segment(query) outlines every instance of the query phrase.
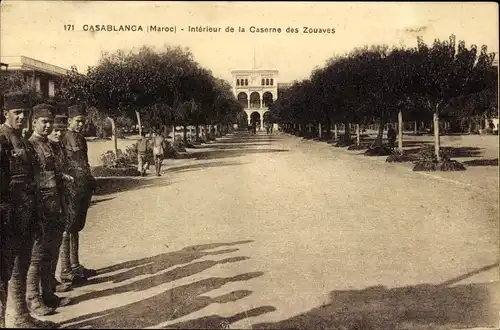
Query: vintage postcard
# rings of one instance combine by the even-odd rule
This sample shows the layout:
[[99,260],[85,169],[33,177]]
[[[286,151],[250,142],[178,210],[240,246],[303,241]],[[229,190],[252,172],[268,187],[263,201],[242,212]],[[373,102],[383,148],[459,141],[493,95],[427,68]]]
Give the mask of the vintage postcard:
[[0,117],[1,323],[6,328],[340,329],[349,330],[500,329],[499,245],[498,98],[499,17],[497,2],[334,2],[42,1],[5,0],[0,4],[0,87],[2,111]]

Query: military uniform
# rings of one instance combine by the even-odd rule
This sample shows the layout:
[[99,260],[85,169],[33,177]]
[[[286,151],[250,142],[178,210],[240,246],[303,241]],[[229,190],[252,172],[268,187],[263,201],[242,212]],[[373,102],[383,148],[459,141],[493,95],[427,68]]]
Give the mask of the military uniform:
[[9,153],[6,152],[5,148],[7,141],[4,136],[0,136],[0,314],[0,327],[5,327],[5,312],[7,296],[7,287],[10,276],[10,261],[9,234],[12,230],[9,228],[10,222],[10,204],[9,191],[10,175],[9,171],[10,167]]
[[[68,272],[62,269],[61,276],[61,280],[65,281],[72,280],[73,282],[86,281],[88,278],[96,275],[96,271],[82,266],[79,261],[79,233],[84,227],[86,222],[87,212],[90,204],[95,182],[90,170],[90,166],[88,162],[88,152],[86,140],[82,134],[74,131],[68,130],[61,141],[66,155],[67,165],[67,173],[74,178],[74,182],[66,185],[67,197],[67,219],[66,228],[63,238],[61,249],[61,256],[67,256],[68,249],[71,266],[71,276],[68,276]],[[74,118],[78,116],[85,116],[85,112],[82,106],[73,106],[68,108],[69,118]]]
[[[60,191],[58,187],[63,179],[63,173],[57,170],[55,157],[49,143],[47,136],[39,135],[35,130],[29,140],[37,154],[38,160],[36,171],[38,186],[38,197],[39,201],[38,210],[44,234],[35,239],[33,247],[27,282],[27,294],[28,306],[33,314],[42,316],[51,314],[62,302],[69,303],[68,299],[61,299],[54,294],[52,282],[52,269],[54,255],[57,255],[65,226],[64,219],[61,215],[61,200]],[[54,107],[47,104],[41,104],[33,107],[33,115],[34,119],[42,117],[53,118]]]
[[[6,267],[2,266],[2,271],[11,276],[8,283],[5,324],[9,328],[52,328],[56,326],[53,322],[37,320],[30,315],[26,302],[27,274],[31,259],[31,255],[34,239],[42,234],[40,220],[37,213],[38,203],[37,198],[35,169],[38,161],[32,146],[21,134],[21,129],[14,129],[6,123],[0,127],[0,136],[2,141],[2,149],[9,154],[9,164],[8,169],[10,173],[9,191],[11,211],[7,235],[7,250],[5,263]],[[4,96],[4,109],[9,111],[29,108],[29,99],[27,95],[20,93],[11,93]],[[10,111],[8,116],[13,115]]]
[[[56,280],[55,274],[60,255],[60,252],[64,253],[63,249],[60,249],[62,244],[63,236],[66,227],[68,210],[67,210],[68,200],[65,183],[61,176],[57,176],[57,187],[61,203],[61,207],[60,222],[63,226],[58,229],[60,233],[60,238],[58,241],[54,241],[51,265],[52,291],[64,292],[72,289],[70,284],[63,284]],[[67,162],[65,153],[61,142],[51,141],[49,135],[49,145],[53,154],[55,162],[56,172],[67,174]],[[65,130],[67,127],[67,116],[61,115],[56,115],[54,121],[54,130]],[[68,252],[67,256],[61,254],[61,269],[66,270],[71,277],[71,266]]]

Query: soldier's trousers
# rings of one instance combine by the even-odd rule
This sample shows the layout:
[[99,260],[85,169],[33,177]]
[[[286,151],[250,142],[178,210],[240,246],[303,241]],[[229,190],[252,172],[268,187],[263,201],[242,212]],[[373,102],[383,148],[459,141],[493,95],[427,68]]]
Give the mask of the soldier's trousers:
[[[29,185],[25,185],[21,183],[19,186],[15,185],[11,196],[12,200],[12,210],[9,222],[9,228],[4,238],[2,259],[2,291],[7,293],[7,297],[2,297],[3,301],[6,301],[6,318],[15,319],[20,319],[29,318],[29,311],[27,307],[26,300],[27,274],[30,263],[34,237],[40,234],[40,229],[37,225],[37,217],[35,211],[35,192],[29,189]],[[4,282],[6,278],[9,278],[8,285]]]
[[54,292],[54,285],[53,280],[61,243],[64,229],[64,225],[60,223],[59,216],[45,217],[43,226],[44,228],[44,234],[34,240],[31,259],[31,263],[29,268],[27,282],[27,300],[35,300],[45,296],[51,296]]
[[67,196],[66,200],[67,204],[67,215],[66,232],[71,233],[77,233],[82,230],[85,226],[88,208],[89,208],[92,196],[92,192],[89,187],[88,189],[79,189],[71,187],[67,191]]

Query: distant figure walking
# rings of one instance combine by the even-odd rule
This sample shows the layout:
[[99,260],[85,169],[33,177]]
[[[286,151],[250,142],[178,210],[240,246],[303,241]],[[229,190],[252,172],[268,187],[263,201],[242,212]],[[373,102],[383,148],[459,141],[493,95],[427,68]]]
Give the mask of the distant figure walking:
[[395,130],[393,129],[392,125],[388,125],[387,137],[389,144],[389,148],[392,152],[394,149],[396,139],[396,135],[397,135]]
[[137,144],[138,160],[138,169],[142,175],[140,176],[144,176],[146,172],[149,168],[149,162],[147,162],[146,158],[146,154],[148,146],[148,142],[146,136],[145,138],[145,133],[144,130],[141,134],[141,137]]
[[165,147],[165,139],[159,130],[158,129],[153,139],[153,153],[155,161],[155,165],[156,173],[157,176],[161,176],[161,173],[160,173],[164,155]]

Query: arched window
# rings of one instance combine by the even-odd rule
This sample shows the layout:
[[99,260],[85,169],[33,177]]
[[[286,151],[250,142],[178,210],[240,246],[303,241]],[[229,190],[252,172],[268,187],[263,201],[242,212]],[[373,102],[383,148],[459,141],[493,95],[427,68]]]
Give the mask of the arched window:
[[245,86],[249,85],[248,84],[248,79],[245,79]]
[[240,85],[240,81],[238,78],[236,81],[236,86],[239,86]]
[[261,82],[261,85],[264,86],[265,84],[265,79],[263,78]]
[[266,82],[266,86],[270,85],[269,84],[269,80],[267,77]]
[[270,81],[270,85],[273,85],[273,78],[271,78]]

